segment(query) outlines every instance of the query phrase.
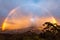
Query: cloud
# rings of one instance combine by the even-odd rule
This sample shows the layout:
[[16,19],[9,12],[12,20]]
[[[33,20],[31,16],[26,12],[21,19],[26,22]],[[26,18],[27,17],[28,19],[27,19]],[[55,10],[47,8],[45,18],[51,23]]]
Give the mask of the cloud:
[[[35,16],[37,15],[37,16],[44,16],[45,15],[45,16],[48,16],[47,13],[51,13],[52,15],[55,16],[56,18],[60,20],[59,18],[60,18],[60,0],[38,0],[38,1],[37,0],[0,0],[0,25],[2,25],[3,21],[4,20],[12,9],[16,8],[17,6],[21,7],[21,9],[23,9],[23,13],[25,15],[28,14],[28,13],[25,14],[25,12],[27,12],[28,11],[29,12],[30,11],[30,12],[34,12],[32,14]],[[23,6],[25,5],[25,7],[22,7]],[[32,4],[34,5],[32,6]],[[24,12],[24,11],[26,11]],[[37,2],[36,1],[37,1]],[[38,7],[37,7],[38,6]],[[39,7],[40,6],[40,7]]]

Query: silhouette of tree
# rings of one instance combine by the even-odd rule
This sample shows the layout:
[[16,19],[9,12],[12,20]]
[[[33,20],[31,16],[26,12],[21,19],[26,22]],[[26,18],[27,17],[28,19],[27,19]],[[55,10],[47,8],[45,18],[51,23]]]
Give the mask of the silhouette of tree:
[[[51,31],[51,32],[55,33],[55,36],[57,33],[60,32],[60,25],[57,24],[55,23],[55,24],[49,22],[45,22],[43,25],[44,26],[47,25],[46,28],[44,28],[44,31],[45,29],[48,29],[48,31]],[[50,27],[51,29],[49,30]],[[51,28],[52,27],[52,28]],[[46,31],[47,31],[47,30]]]
[[55,31],[57,29],[56,25],[55,27],[53,23],[49,22],[45,22],[43,25],[43,26],[47,25],[45,29],[47,29],[51,27],[51,26],[55,28]]

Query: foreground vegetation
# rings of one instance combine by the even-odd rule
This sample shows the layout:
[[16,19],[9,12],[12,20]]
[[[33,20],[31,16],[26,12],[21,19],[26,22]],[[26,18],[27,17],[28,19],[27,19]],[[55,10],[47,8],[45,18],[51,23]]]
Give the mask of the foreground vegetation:
[[[48,23],[44,23],[47,24],[47,27],[44,29],[43,33],[37,34],[35,32],[27,31],[28,32],[22,33],[21,35],[20,33],[16,33],[16,34],[8,34],[8,33],[5,34],[5,33],[0,33],[0,40],[60,40],[60,29],[57,28],[59,25],[55,25],[55,26],[52,24],[48,22]],[[51,26],[53,26],[50,30],[49,29]],[[47,30],[48,29],[48,30]]]
[[60,40],[60,33],[55,34],[55,33],[49,31],[43,32],[45,33],[36,34],[32,32],[28,32],[30,31],[26,32],[22,34],[0,34],[0,40]]

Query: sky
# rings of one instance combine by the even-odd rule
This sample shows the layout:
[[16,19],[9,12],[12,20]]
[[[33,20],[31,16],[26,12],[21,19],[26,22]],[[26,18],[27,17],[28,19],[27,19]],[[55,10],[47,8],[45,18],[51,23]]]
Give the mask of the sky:
[[[25,14],[25,12],[32,12],[33,15],[36,16],[40,16],[44,15],[49,16],[46,14],[43,14],[47,12],[47,13],[51,13],[53,16],[57,18],[58,21],[60,18],[60,0],[0,0],[0,26],[2,26],[2,22],[3,23],[5,18],[7,17],[11,10],[17,7],[21,7],[21,11],[22,9],[24,13],[22,14]],[[30,13],[26,13],[28,14]]]

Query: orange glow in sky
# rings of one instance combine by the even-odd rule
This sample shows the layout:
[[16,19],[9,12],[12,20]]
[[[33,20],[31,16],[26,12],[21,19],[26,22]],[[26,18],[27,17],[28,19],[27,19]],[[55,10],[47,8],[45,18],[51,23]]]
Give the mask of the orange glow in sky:
[[15,30],[27,28],[31,26],[32,26],[32,22],[35,26],[36,24],[36,28],[41,29],[45,28],[41,25],[44,23],[45,22],[57,23],[55,18],[53,16],[51,17],[40,17],[42,18],[35,16],[35,18],[31,17],[34,15],[25,16],[21,15],[22,12],[15,11],[18,9],[16,8],[12,10],[9,14],[4,21],[2,26],[2,30]]

